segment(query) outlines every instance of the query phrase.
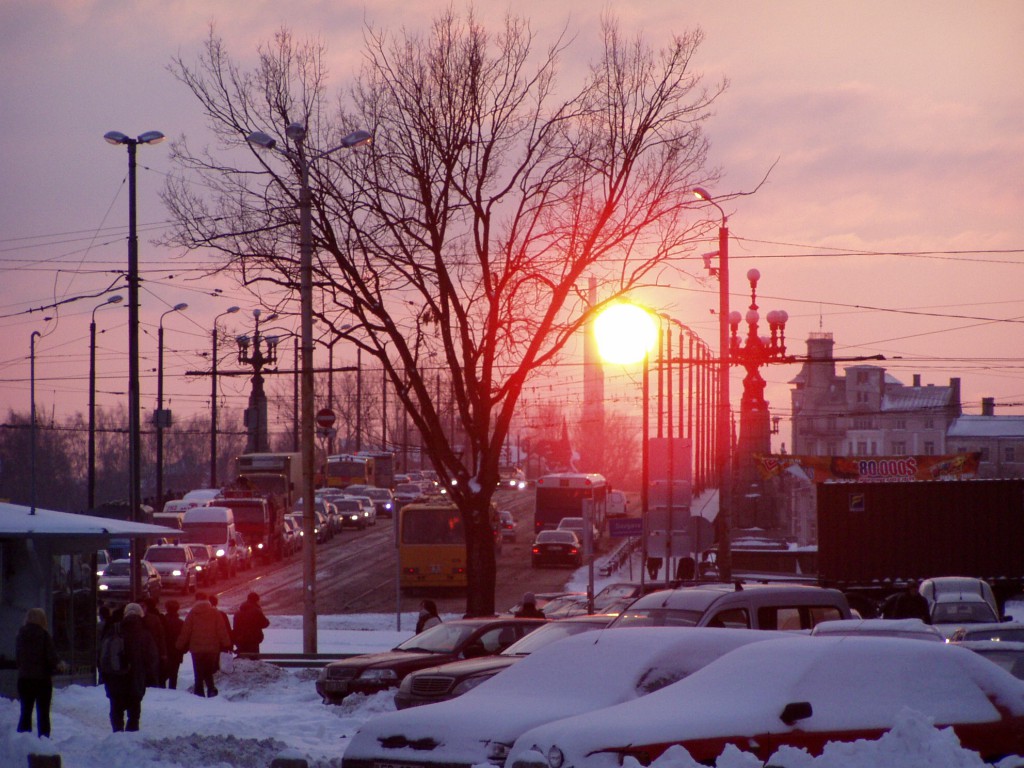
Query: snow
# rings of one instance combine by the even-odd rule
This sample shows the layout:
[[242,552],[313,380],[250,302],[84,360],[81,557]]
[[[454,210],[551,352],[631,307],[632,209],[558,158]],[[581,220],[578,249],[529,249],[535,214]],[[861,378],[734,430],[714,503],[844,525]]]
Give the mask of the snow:
[[[178,690],[150,689],[144,699],[139,733],[111,733],[108,721],[108,704],[102,687],[72,686],[56,690],[51,710],[52,740],[15,732],[19,709],[17,701],[0,699],[0,766],[26,766],[28,754],[61,754],[63,768],[262,768],[279,756],[306,759],[312,768],[338,768],[348,743],[363,723],[394,708],[391,693],[352,697],[339,706],[323,706],[314,690],[315,670],[284,670],[263,663],[237,660],[234,671],[218,675],[219,697],[203,700],[186,692],[193,679],[189,657],[181,667]],[[984,765],[975,753],[961,748],[951,731],[935,729],[924,716],[904,711],[896,728],[877,741],[832,745],[817,759],[797,750],[782,750],[769,763],[780,768],[964,768]],[[369,652],[389,649],[411,635],[411,631],[397,631],[395,614],[319,617],[318,648],[321,653]],[[301,617],[272,617],[263,650],[269,652],[301,652]],[[716,768],[753,768],[762,764],[751,755],[732,749],[718,759]],[[692,768],[695,764],[679,749],[663,755],[653,768]],[[1010,768],[1024,764],[1024,758],[1006,758],[998,767]],[[1024,618],[1024,603],[1014,603],[1009,610],[1017,619]],[[402,627],[413,627],[413,615],[402,615]]]

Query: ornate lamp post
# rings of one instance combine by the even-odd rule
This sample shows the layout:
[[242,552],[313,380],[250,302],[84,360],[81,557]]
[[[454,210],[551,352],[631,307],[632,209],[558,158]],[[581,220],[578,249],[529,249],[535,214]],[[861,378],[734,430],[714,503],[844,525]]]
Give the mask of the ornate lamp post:
[[[771,527],[771,521],[761,519],[764,505],[763,498],[754,487],[759,482],[752,457],[759,453],[769,453],[772,430],[768,404],[764,397],[765,382],[759,369],[766,364],[795,362],[795,358],[786,354],[785,329],[789,314],[782,310],[770,311],[766,318],[771,335],[762,338],[758,332],[760,319],[755,291],[761,274],[757,269],[750,269],[747,274],[751,292],[751,302],[745,316],[736,311],[729,314],[729,324],[731,328],[730,357],[745,369],[740,417],[740,431],[738,447],[738,488],[743,492],[738,497],[743,500],[737,517],[747,526]],[[747,326],[745,337],[741,339],[739,332],[740,322],[745,319]]]
[[[252,366],[254,373],[248,407],[245,412],[244,423],[247,429],[247,452],[267,452],[269,448],[267,424],[267,399],[264,391],[262,371],[265,366],[276,364],[277,358],[278,336],[260,336],[260,322],[261,310],[257,308],[252,313],[255,320],[255,328],[253,336],[243,335],[236,337],[239,363]],[[277,315],[272,313],[266,321],[276,319]]]

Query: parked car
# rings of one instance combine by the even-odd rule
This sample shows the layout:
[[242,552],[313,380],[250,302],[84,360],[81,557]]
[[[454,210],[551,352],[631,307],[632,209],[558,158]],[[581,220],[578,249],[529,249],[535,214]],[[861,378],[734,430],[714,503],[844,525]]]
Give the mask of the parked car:
[[108,550],[103,549],[96,552],[96,576],[101,577],[111,560]]
[[533,619],[499,618],[495,619],[461,619],[438,624],[414,636],[387,652],[361,655],[329,663],[320,671],[316,683],[316,690],[325,703],[336,704],[352,693],[370,694],[397,687],[406,675],[416,670],[456,660],[497,654],[528,633],[544,624],[543,620]]
[[544,566],[560,566],[581,567],[583,560],[582,545],[574,532],[570,530],[557,530],[549,529],[540,531],[535,538],[531,550],[531,567],[536,568]]
[[175,589],[184,594],[194,592],[198,583],[198,577],[197,564],[191,547],[187,545],[159,544],[148,547],[143,558],[153,565],[161,575],[161,590]]
[[662,582],[653,582],[649,581],[643,582],[628,581],[609,583],[594,596],[594,607],[596,613],[618,613],[639,597],[666,588]]
[[221,577],[217,560],[215,553],[211,545],[196,543],[190,543],[185,545],[192,550],[197,572],[197,586],[210,586],[216,583]]
[[783,746],[806,751],[813,756],[821,755],[827,743],[877,739],[893,728],[908,709],[922,714],[938,728],[952,728],[964,748],[980,752],[982,760],[989,761],[1024,751],[1024,683],[970,652],[943,644],[871,637],[804,638],[796,637],[751,644],[734,650],[682,680],[645,697],[535,728],[517,738],[506,763],[517,768],[549,768],[563,765],[578,768],[616,768],[635,759],[648,766],[675,745],[685,748],[695,763],[713,764],[730,744],[765,762]]
[[928,601],[930,609],[934,612],[937,603],[947,603],[961,601],[975,602],[979,599],[988,604],[993,615],[999,616],[1000,611],[991,586],[984,580],[972,577],[947,576],[924,579],[919,586],[920,594]]
[[498,514],[501,537],[503,540],[515,542],[517,538],[516,521],[511,511],[507,510],[500,510]]
[[811,631],[811,636],[870,636],[913,639],[938,642],[944,642],[945,639],[938,629],[918,619],[862,619],[832,620],[819,623]]
[[960,595],[943,593],[936,596],[935,600],[931,605],[931,617],[932,625],[937,627],[945,636],[949,637],[961,627],[965,625],[979,623],[994,623],[999,622],[999,617],[992,607],[982,596],[975,594],[966,594]]
[[[514,766],[505,759],[517,738],[531,728],[640,697],[685,677],[732,649],[779,635],[735,630],[656,628],[636,628],[583,633],[549,644],[457,698],[427,706],[380,714],[363,724],[349,742],[342,760],[342,768],[370,768],[387,764],[433,768],[489,764]],[[700,705],[700,699],[693,700],[686,710]],[[795,638],[813,644],[810,638]]]
[[301,530],[300,523],[294,518],[286,514],[283,518],[283,546],[285,554],[289,555],[293,554],[301,549]]
[[981,640],[968,640],[957,643],[960,647],[968,649],[1000,667],[1019,679],[1024,680],[1024,642],[1016,641]]
[[653,592],[636,600],[618,616],[612,626],[663,626],[730,627],[746,629],[809,630],[823,621],[853,618],[846,597],[837,590],[807,585],[785,584],[758,584],[739,586],[716,583]]
[[[98,581],[99,600],[106,602],[128,602],[131,597],[131,563],[128,558],[113,560]],[[161,576],[155,567],[145,559],[139,559],[141,598],[159,599],[161,592]]]
[[456,661],[412,672],[403,679],[395,696],[395,704],[398,709],[443,701],[458,697],[544,646],[574,635],[605,628],[612,617],[600,615],[589,615],[557,621],[551,621],[531,632],[496,655]]

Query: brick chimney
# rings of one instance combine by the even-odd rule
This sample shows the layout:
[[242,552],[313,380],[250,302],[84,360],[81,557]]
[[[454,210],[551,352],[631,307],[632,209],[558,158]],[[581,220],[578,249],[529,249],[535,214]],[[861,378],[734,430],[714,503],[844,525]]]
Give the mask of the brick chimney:
[[994,416],[995,401],[993,397],[982,398],[982,407],[981,416]]

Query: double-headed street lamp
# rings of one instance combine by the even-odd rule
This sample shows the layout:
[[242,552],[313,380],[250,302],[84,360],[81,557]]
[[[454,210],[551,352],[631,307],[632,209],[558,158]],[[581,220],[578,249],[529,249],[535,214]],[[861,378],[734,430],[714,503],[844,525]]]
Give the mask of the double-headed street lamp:
[[163,430],[171,425],[171,412],[163,409],[163,381],[164,367],[163,363],[164,341],[164,331],[163,320],[166,315],[187,309],[188,303],[180,303],[160,315],[158,326],[158,385],[157,408],[153,418],[156,431],[156,490],[155,501],[157,510],[162,509],[163,501]]
[[720,212],[719,242],[717,275],[719,279],[719,397],[716,436],[719,483],[719,503],[718,522],[719,538],[717,560],[720,577],[725,581],[730,581],[732,574],[731,547],[732,472],[729,428],[730,416],[729,371],[729,276],[728,251],[729,241],[728,218],[723,209],[704,188],[697,187],[692,190],[697,198],[713,205]]
[[210,456],[210,488],[217,488],[217,464],[218,460],[217,451],[217,403],[218,397],[217,378],[218,332],[217,321],[225,315],[237,313],[241,309],[237,306],[233,306],[214,317],[212,337],[211,378],[212,382],[211,397],[211,433]]
[[[130,474],[129,494],[130,514],[132,522],[139,522],[141,507],[141,448],[140,403],[139,338],[139,277],[136,198],[136,153],[138,145],[155,144],[165,141],[165,135],[157,131],[147,131],[134,139],[116,131],[109,131],[103,137],[110,145],[127,145],[129,162],[129,231],[128,254],[129,340],[129,385],[128,389],[129,409],[129,433]],[[131,548],[131,599],[136,600],[140,593],[140,571],[138,549],[141,543],[135,539]]]
[[[245,413],[245,425],[247,429],[247,452],[265,452],[269,450],[267,400],[264,389],[262,371],[265,366],[276,364],[277,358],[278,336],[260,335],[260,319],[262,312],[258,307],[252,311],[255,322],[254,336],[250,337],[244,334],[236,337],[238,348],[238,362],[245,365],[251,365],[254,372],[248,407]],[[272,314],[263,322],[269,322],[277,318],[277,314]]]
[[120,295],[109,296],[105,302],[93,308],[91,315],[90,330],[90,355],[88,425],[88,471],[87,507],[90,511],[95,508],[95,398],[96,376],[96,326],[95,317],[96,311],[108,306],[121,303],[124,298]]
[[317,649],[316,626],[314,522],[314,427],[312,265],[312,194],[309,182],[309,164],[336,151],[371,143],[372,135],[363,129],[347,134],[338,146],[309,157],[306,152],[307,127],[300,123],[291,123],[285,130],[286,135],[295,145],[295,151],[279,147],[275,139],[264,132],[252,132],[246,140],[255,146],[280,152],[298,164],[300,180],[300,305],[302,346],[300,442],[301,446],[303,479],[303,566],[304,584],[303,647],[305,653],[315,653]]

